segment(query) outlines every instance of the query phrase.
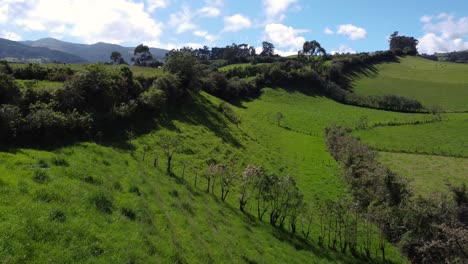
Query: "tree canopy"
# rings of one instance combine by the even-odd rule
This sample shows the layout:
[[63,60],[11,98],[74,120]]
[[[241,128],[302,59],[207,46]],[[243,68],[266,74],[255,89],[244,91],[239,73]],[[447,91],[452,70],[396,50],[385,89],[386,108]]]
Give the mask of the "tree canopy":
[[419,42],[418,40],[413,37],[405,36],[400,36],[398,31],[395,31],[390,37],[390,50],[396,53],[396,54],[409,55],[417,55],[418,53],[417,46]]
[[274,55],[275,47],[272,43],[265,41],[263,41],[262,44],[262,49],[263,49],[260,55],[261,56],[265,56],[270,57]]

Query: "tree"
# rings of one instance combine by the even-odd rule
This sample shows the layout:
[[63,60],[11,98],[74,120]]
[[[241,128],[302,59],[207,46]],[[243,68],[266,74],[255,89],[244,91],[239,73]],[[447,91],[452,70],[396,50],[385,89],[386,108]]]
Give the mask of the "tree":
[[138,66],[157,66],[161,64],[154,60],[149,48],[149,47],[142,44],[140,44],[135,48],[134,52],[134,56],[131,60]]
[[200,64],[198,60],[192,53],[192,52],[186,49],[180,50],[173,50],[168,54],[166,58],[166,62],[164,66],[164,70],[169,72],[175,75],[180,79],[182,87],[186,89],[197,90],[198,86],[201,75],[200,68]]
[[303,48],[302,53],[305,55],[310,55],[314,56],[319,55],[326,55],[326,53],[325,49],[321,47],[320,43],[315,40],[311,40],[313,41],[307,41],[303,44]]
[[113,51],[110,56],[110,58],[114,65],[124,64],[125,62],[123,58],[122,57],[121,53],[116,51]]
[[20,90],[16,84],[13,78],[8,75],[1,73],[0,74],[0,104],[4,104],[9,103],[16,101],[16,99],[18,99],[20,95]]
[[150,52],[149,47],[142,44],[138,45],[134,50],[134,55],[146,53],[149,53]]
[[237,177],[237,172],[233,164],[224,167],[224,171],[221,175],[220,183],[221,191],[221,197],[222,201],[225,201],[231,189],[234,185]]
[[419,41],[413,37],[403,36],[399,36],[399,32],[397,31],[390,36],[390,50],[398,55],[418,55],[417,46],[419,42]]
[[259,167],[254,165],[249,165],[243,170],[240,186],[240,191],[239,202],[240,210],[245,213],[245,207],[252,196],[253,196],[254,192],[254,188],[253,190],[255,180],[265,174],[263,167]]
[[262,49],[263,49],[260,55],[261,56],[271,57],[275,55],[274,54],[275,47],[272,43],[265,41],[263,41],[262,44]]
[[178,152],[181,146],[181,140],[179,136],[180,135],[173,135],[166,133],[162,133],[158,138],[156,144],[160,147],[167,159],[167,171],[168,175],[171,175],[172,171],[172,162],[174,154]]
[[157,87],[154,83],[149,89],[139,95],[139,101],[142,106],[147,109],[152,110],[157,110],[159,109],[165,104],[166,98],[165,92]]

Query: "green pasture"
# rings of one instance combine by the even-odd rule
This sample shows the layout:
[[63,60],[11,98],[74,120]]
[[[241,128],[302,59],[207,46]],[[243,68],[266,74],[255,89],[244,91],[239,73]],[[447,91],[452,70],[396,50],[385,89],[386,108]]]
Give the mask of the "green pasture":
[[366,95],[397,95],[417,99],[425,106],[430,108],[436,106],[446,112],[463,112],[468,111],[468,80],[467,76],[468,68],[468,64],[461,64],[445,62],[432,61],[418,57],[409,57],[399,58],[400,62],[396,63],[386,63],[375,65],[374,69],[375,73],[371,70],[368,71],[368,75],[357,79],[353,83],[354,91],[359,94]]
[[[362,116],[369,116],[369,122],[385,122],[395,120],[418,119],[426,116],[418,114],[400,114],[342,105],[327,99],[279,89],[266,89],[261,98],[232,107],[242,120],[239,126],[232,124],[216,109],[221,100],[204,93],[194,97],[194,102],[169,111],[166,117],[155,121],[158,129],[146,134],[134,134],[126,141],[97,144],[85,142],[50,150],[12,149],[0,152],[0,258],[7,263],[28,262],[70,263],[83,262],[99,263],[120,262],[143,263],[153,262],[166,263],[353,263],[362,262],[352,257],[321,248],[317,245],[318,219],[315,222],[308,246],[280,230],[271,228],[266,220],[259,222],[255,217],[255,207],[251,202],[248,206],[249,216],[239,212],[236,192],[231,193],[225,204],[219,198],[218,190],[213,194],[205,194],[206,182],[202,176],[209,162],[225,162],[236,159],[239,172],[247,164],[264,165],[268,172],[280,175],[292,174],[308,202],[326,199],[345,199],[350,196],[338,165],[327,152],[324,141],[323,128],[334,123],[353,127]],[[164,157],[154,144],[161,133],[179,134],[181,138],[181,150],[174,158],[175,178],[165,175]],[[395,248],[388,243],[387,258],[396,263],[404,262]],[[276,112],[282,112],[284,117],[279,126],[274,119]],[[158,151],[159,167],[153,167],[154,151]],[[377,233],[373,245],[377,253]],[[183,175],[183,163],[187,167]]]

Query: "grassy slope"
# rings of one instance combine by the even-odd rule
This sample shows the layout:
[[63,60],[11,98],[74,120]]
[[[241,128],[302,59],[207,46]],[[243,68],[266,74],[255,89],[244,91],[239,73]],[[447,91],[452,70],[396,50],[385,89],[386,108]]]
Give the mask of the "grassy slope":
[[391,94],[403,96],[420,100],[424,106],[440,105],[446,111],[468,111],[468,78],[465,77],[468,70],[468,65],[444,62],[436,62],[416,57],[400,58],[400,63],[386,63],[377,65],[378,74],[375,76],[360,78],[354,82],[355,92],[359,94],[368,95],[382,95]]
[[468,182],[468,159],[425,155],[397,153],[380,152],[380,159],[384,164],[388,164],[396,171],[402,175],[406,175],[411,180],[409,184],[416,193],[419,194],[428,196],[434,193],[447,193],[447,184],[459,185]]
[[[241,165],[250,163],[261,164],[273,173],[294,175],[307,200],[339,197],[347,194],[346,185],[340,180],[338,166],[326,151],[323,136],[323,128],[331,122],[351,126],[364,114],[373,122],[425,117],[421,115],[411,115],[372,110],[341,105],[327,99],[310,97],[281,90],[267,89],[261,99],[245,103],[236,110],[244,120],[238,129],[229,123],[215,109],[220,100],[205,94],[198,97],[196,103],[172,113],[157,131],[132,139],[130,147],[124,144],[110,146],[85,143],[49,151],[15,150],[11,153],[0,152],[0,257],[7,262],[20,262],[30,260],[61,263],[82,261],[101,262],[204,262],[230,262],[237,263],[253,261],[269,263],[304,262],[353,262],[357,261],[318,248],[315,241],[318,227],[314,226],[311,247],[303,248],[282,233],[238,212],[235,194],[228,197],[227,206],[213,195],[204,193],[205,181],[199,176],[197,188],[193,184],[196,167],[202,174],[207,161],[214,158],[221,162],[237,156]],[[164,168],[154,169],[150,158],[142,161],[143,145],[154,146],[155,137],[165,129],[180,131],[183,138],[183,153],[175,156],[175,174],[181,176],[181,162],[190,160],[185,179],[166,177],[163,172]],[[98,196],[105,196],[112,201],[112,214],[99,212],[94,204]],[[46,171],[51,179],[44,183],[35,182],[32,178],[36,170]],[[282,127],[278,127],[273,120],[276,111],[281,111],[285,116]],[[137,213],[135,220],[128,219],[121,212],[124,207]],[[397,262],[401,260],[394,248],[389,248],[387,257]],[[70,166],[63,166],[53,160],[66,160]],[[61,222],[57,211],[63,212],[67,219]],[[38,168],[43,163],[48,163],[48,168]]]

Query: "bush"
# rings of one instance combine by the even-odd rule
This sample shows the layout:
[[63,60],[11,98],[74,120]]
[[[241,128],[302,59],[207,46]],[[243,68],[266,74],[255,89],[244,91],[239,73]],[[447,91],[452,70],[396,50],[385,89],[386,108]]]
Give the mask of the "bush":
[[13,78],[3,73],[0,73],[0,104],[7,104],[16,102],[19,97],[20,93],[20,91]]
[[17,106],[5,104],[6,105],[0,105],[0,139],[16,138],[18,130],[22,129],[24,122],[24,120],[22,116],[21,111]]
[[166,96],[165,92],[157,87],[156,83],[144,92],[140,94],[139,99],[140,105],[144,108],[150,110],[158,110],[164,105],[166,100]]

